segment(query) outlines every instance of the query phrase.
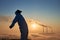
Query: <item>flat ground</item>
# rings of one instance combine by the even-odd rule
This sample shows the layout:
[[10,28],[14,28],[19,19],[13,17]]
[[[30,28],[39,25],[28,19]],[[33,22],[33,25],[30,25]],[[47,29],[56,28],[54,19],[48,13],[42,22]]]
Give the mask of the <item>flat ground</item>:
[[[60,34],[32,34],[30,35],[28,40],[60,40]],[[18,36],[12,35],[0,35],[0,40],[20,40]]]

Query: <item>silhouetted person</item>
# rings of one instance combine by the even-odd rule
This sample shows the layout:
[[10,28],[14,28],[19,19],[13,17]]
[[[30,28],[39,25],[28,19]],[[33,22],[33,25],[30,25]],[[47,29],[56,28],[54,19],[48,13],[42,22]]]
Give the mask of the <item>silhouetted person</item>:
[[27,40],[28,38],[28,27],[26,22],[24,18],[21,14],[22,11],[18,10],[15,12],[16,15],[11,25],[10,26],[11,29],[15,24],[17,21],[19,26],[19,27],[21,34],[21,40]]

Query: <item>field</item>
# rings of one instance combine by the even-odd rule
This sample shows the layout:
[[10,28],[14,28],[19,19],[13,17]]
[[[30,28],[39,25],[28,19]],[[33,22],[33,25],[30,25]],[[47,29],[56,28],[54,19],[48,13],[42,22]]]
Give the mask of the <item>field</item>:
[[[28,40],[60,40],[60,34],[58,33],[54,33],[50,34],[52,33],[45,34],[39,33],[40,34],[36,33],[37,34],[31,33],[28,38]],[[5,35],[0,35],[0,40],[20,40],[20,37],[15,35],[11,35],[3,34]]]

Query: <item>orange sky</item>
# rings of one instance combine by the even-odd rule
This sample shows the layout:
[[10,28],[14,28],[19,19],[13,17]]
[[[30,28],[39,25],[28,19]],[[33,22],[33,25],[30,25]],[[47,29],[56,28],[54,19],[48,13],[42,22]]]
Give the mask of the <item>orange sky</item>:
[[[21,35],[19,34],[19,27],[18,27],[18,24],[16,23],[15,26],[12,29],[9,28],[9,26],[11,23],[13,19],[14,18],[6,17],[6,19],[3,20],[3,18],[5,18],[4,16],[3,18],[0,18],[2,20],[0,21],[0,34],[15,34],[15,35]],[[50,25],[50,24],[49,25],[34,19],[28,19],[27,17],[26,20],[28,25],[28,28],[29,28],[29,33],[42,33],[43,32],[43,27],[41,25],[38,24],[43,24],[47,26],[51,26],[53,28],[54,32],[60,32],[60,31],[57,30],[60,30],[59,27],[54,27],[54,25]],[[51,32],[51,29],[48,30],[49,31],[49,34]],[[44,28],[46,34],[46,28]],[[6,21],[6,20],[8,20]],[[57,26],[57,25],[56,26]],[[53,26],[53,27],[52,26]]]

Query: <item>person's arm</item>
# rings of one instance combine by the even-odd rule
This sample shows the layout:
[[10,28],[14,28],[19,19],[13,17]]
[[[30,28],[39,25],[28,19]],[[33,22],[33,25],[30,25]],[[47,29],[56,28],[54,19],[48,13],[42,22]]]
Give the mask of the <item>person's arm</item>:
[[16,16],[12,22],[12,24],[8,27],[12,28],[14,26],[18,19],[17,16]]

